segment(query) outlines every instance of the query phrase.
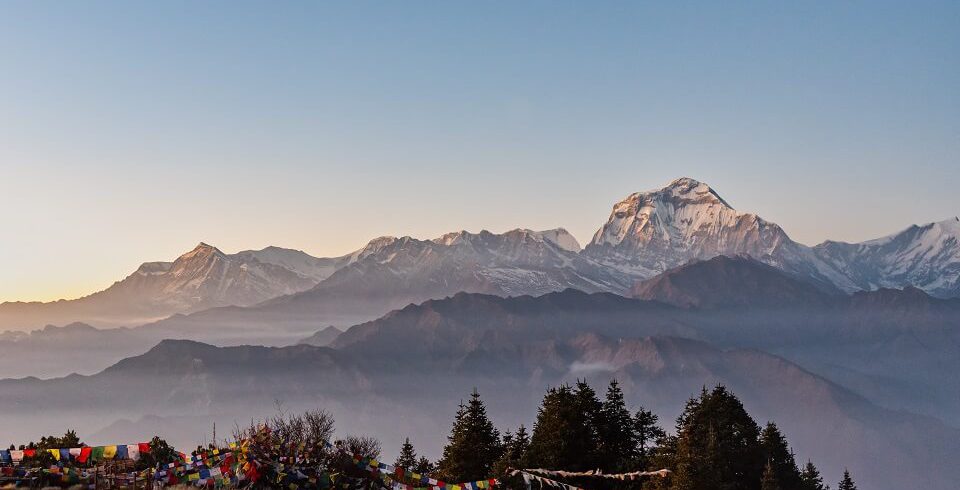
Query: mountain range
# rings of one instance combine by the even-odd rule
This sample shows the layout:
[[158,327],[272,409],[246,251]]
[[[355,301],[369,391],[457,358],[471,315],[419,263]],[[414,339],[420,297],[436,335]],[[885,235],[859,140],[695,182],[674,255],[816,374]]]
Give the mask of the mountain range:
[[681,178],[660,189],[635,193],[614,205],[610,216],[584,248],[564,229],[537,231],[518,229],[499,234],[455,232],[428,241],[407,237],[380,237],[355,252],[340,257],[316,258],[299,251],[273,247],[230,255],[203,243],[172,262],[150,262],[107,289],[76,300],[47,303],[0,303],[0,328],[23,330],[80,321],[97,326],[138,325],[176,314],[199,315],[173,317],[168,323],[184,328],[205,325],[218,328],[230,324],[253,331],[266,325],[300,332],[331,324],[342,327],[374,318],[401,306],[466,291],[502,295],[538,294],[572,288],[590,292],[606,291],[624,295],[638,282],[688,262],[721,255],[753,257],[827,291],[845,292],[914,286],[938,297],[960,297],[960,221],[956,218],[912,227],[886,237],[857,244],[830,241],[811,247],[793,241],[780,226],[751,213],[738,212],[712,188],[693,179]]
[[632,194],[614,205],[610,216],[584,248],[564,229],[456,232],[432,239],[380,236],[353,253],[325,259],[278,247],[228,254],[204,243],[171,262],[149,262],[105,290],[69,302],[0,304],[0,379],[0,398],[0,432],[19,439],[79,426],[87,438],[139,438],[146,429],[191,445],[214,422],[228,426],[271,414],[278,399],[287,410],[320,406],[330,409],[347,432],[376,434],[390,448],[412,434],[433,434],[417,446],[436,456],[444,439],[436,421],[449,419],[467,389],[480,388],[495,420],[504,427],[528,424],[546,387],[587,377],[597,387],[616,376],[632,403],[654,409],[667,422],[700,387],[722,382],[738,394],[756,417],[778,421],[801,458],[812,457],[833,481],[847,464],[865,487],[947,489],[960,477],[953,462],[960,448],[960,307],[960,220],[954,219],[911,227],[890,236],[857,244],[827,242],[811,247],[793,241],[779,225],[737,210],[708,185],[683,177],[660,189]]

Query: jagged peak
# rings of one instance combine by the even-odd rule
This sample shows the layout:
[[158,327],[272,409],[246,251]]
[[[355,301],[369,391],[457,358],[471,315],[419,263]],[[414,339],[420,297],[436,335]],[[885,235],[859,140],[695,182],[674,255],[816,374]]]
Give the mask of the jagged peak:
[[681,177],[672,181],[664,187],[633,193],[621,202],[637,201],[642,198],[670,197],[687,200],[702,200],[706,198],[710,201],[720,204],[728,208],[733,209],[733,207],[715,191],[712,187],[705,183],[689,177]]
[[398,242],[405,243],[413,239],[408,236],[401,237],[389,236],[380,236],[369,241],[365,246],[349,255],[349,262],[352,263],[363,259],[369,256],[374,255],[389,247],[395,246]]
[[493,237],[513,239],[515,237],[525,239],[530,239],[542,242],[549,242],[565,250],[579,252],[581,247],[578,241],[564,228],[560,228],[538,231],[525,228],[515,228],[498,234],[485,230],[475,233],[464,230],[447,233],[431,241],[442,246],[450,246],[477,238],[489,238]]
[[216,247],[203,242],[200,242],[195,248],[179,257],[178,260],[195,258],[196,257],[207,257],[215,255],[222,256],[225,254]]
[[466,237],[473,235],[473,234],[465,230],[461,230],[459,231],[446,233],[432,240],[433,242],[441,245],[448,246],[455,244]]

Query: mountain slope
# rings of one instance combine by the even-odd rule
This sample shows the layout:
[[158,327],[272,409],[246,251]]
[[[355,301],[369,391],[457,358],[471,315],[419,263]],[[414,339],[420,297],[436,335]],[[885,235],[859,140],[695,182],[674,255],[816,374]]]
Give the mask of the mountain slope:
[[302,344],[325,347],[331,344],[339,335],[343,333],[341,330],[333,326],[329,326],[300,341],[298,344]]
[[225,305],[251,305],[273,297],[309,289],[336,266],[338,259],[315,259],[301,252],[273,247],[259,251],[250,251],[229,255],[210,245],[202,243],[172,262],[149,262],[142,265],[133,273],[104,290],[79,299],[42,303],[9,302],[0,304],[0,328],[26,329],[52,323],[84,322],[99,326],[111,326],[143,323],[175,313],[195,311]]
[[745,256],[734,257],[718,256],[707,260],[695,262],[670,270],[635,285],[631,291],[631,296],[639,299],[659,301],[677,306],[711,309],[720,308],[728,309],[746,307],[759,308],[808,307],[821,307],[837,303],[839,299],[837,295],[829,295],[816,286],[791,276],[780,270]]
[[882,288],[900,288],[911,286],[923,289],[933,295],[944,297],[960,297],[960,218],[955,218],[920,226],[915,225],[893,235],[856,244],[828,241],[815,247],[816,253],[825,260],[830,262],[859,288],[866,290]]

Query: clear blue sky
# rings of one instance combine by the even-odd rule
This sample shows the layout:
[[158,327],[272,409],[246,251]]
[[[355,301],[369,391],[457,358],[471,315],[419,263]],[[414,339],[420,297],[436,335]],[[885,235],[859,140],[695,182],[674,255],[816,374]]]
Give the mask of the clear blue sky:
[[796,240],[812,244],[828,238],[856,241],[894,232],[912,223],[941,220],[960,212],[960,3],[897,2],[351,2],[6,2],[0,3],[0,300],[69,298],[107,286],[147,260],[169,260],[204,240],[229,252],[275,244],[323,255],[343,254],[382,234],[433,237],[452,230],[566,227],[585,243],[621,197],[687,175],[707,182],[738,209],[753,211],[782,225]]

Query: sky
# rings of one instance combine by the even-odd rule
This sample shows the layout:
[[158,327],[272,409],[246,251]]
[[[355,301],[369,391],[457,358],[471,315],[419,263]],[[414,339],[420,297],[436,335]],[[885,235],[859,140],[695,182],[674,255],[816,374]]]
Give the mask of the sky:
[[345,2],[55,2],[5,1],[0,8],[0,301],[73,298],[107,287],[145,261],[171,260],[203,241],[230,252],[273,245],[299,249],[318,256],[342,255],[383,234],[432,238],[449,231],[567,228],[583,243],[606,219],[613,204],[632,192],[660,187],[682,175],[706,182],[737,209],[754,212],[783,226],[793,239],[812,245],[826,239],[859,241],[960,214],[960,3],[896,2]]

